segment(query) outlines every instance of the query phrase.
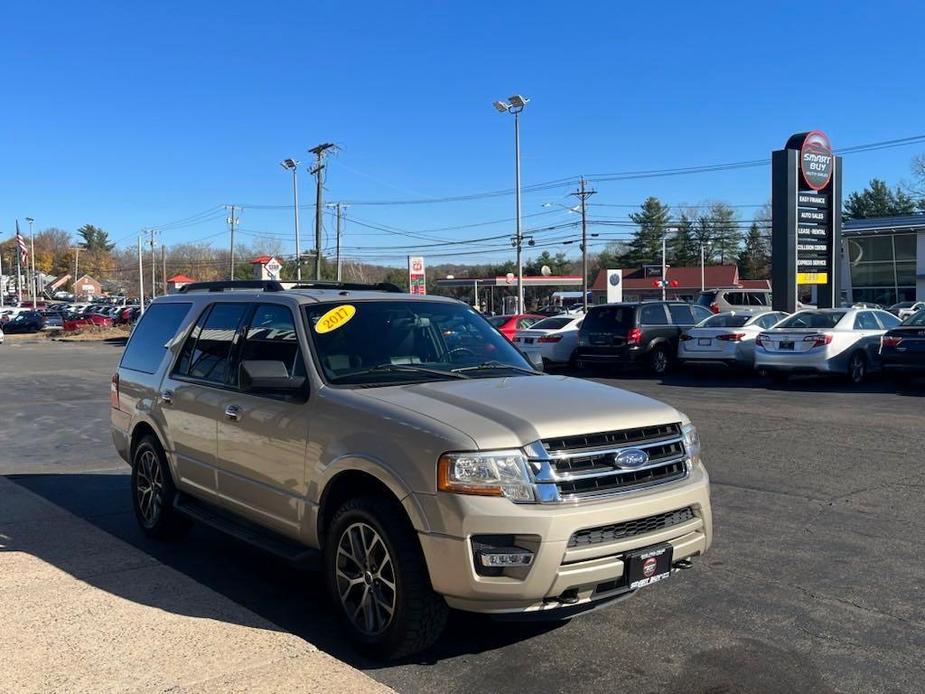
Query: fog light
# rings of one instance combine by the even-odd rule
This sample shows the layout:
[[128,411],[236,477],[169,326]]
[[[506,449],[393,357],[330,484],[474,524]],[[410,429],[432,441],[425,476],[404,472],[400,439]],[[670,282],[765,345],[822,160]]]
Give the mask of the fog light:
[[477,574],[481,576],[495,576],[508,575],[505,570],[511,570],[516,574],[523,571],[532,565],[534,552],[518,545],[515,536],[511,534],[500,534],[496,535],[476,535],[471,538],[472,544],[474,567]]
[[524,567],[532,565],[533,553],[525,549],[514,547],[509,548],[499,548],[483,549],[479,551],[479,560],[482,566],[488,568]]

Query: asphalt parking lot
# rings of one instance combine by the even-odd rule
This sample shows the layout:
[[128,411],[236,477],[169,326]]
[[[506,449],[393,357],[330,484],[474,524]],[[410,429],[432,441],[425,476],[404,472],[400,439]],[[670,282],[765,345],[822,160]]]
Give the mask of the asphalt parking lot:
[[920,691],[925,671],[925,473],[921,464],[925,439],[925,386],[896,392],[894,386],[876,380],[855,392],[836,382],[800,378],[783,387],[771,387],[763,380],[717,369],[672,375],[664,381],[630,375],[600,380],[664,400],[687,413],[700,429],[713,486],[715,541],[712,551],[692,569],[615,606],[566,623],[539,625],[497,624],[483,617],[455,614],[440,644],[412,661],[387,666],[360,659],[344,644],[318,577],[289,567],[206,528],[196,528],[183,543],[163,545],[146,540],[136,529],[129,503],[127,470],[109,443],[108,412],[109,378],[120,353],[120,346],[47,343],[0,346],[0,474],[70,511],[401,692],[544,691],[826,692]]

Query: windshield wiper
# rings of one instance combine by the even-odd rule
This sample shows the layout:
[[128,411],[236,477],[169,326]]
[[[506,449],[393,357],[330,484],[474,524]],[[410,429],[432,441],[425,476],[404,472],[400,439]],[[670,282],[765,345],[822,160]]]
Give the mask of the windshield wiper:
[[427,375],[460,379],[467,379],[471,377],[453,370],[449,371],[414,365],[396,364],[382,364],[363,370],[346,374],[330,379],[330,380],[335,381],[361,376],[380,373],[415,373]]
[[453,373],[461,375],[463,372],[474,371],[501,370],[512,370],[521,373],[532,375],[542,375],[537,370],[526,368],[508,364],[495,360],[490,360],[477,365],[457,368],[452,370]]

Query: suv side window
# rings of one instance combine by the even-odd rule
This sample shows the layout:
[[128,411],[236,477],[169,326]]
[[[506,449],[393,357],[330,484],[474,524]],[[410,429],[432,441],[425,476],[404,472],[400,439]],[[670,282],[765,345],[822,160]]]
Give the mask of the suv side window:
[[695,321],[694,321],[692,312],[690,306],[682,304],[670,304],[668,308],[669,308],[672,323],[676,325],[693,325]]
[[178,375],[224,385],[236,383],[237,379],[231,368],[231,349],[237,335],[240,324],[249,307],[245,303],[216,303],[204,311],[184,344],[175,372]]
[[640,310],[640,325],[669,325],[663,304],[643,304]]
[[766,294],[762,292],[750,292],[745,295],[747,296],[749,305],[756,306],[768,306],[767,298]]
[[292,313],[288,307],[277,304],[260,304],[256,308],[245,335],[241,351],[240,361],[279,361],[285,363],[289,377],[304,377],[306,372]]

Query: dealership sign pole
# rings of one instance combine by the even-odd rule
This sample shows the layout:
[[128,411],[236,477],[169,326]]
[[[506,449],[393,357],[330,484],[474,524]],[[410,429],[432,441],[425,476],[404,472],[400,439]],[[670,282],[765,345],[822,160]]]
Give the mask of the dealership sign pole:
[[815,303],[821,308],[837,307],[840,298],[841,212],[841,157],[834,156],[828,137],[820,130],[791,135],[784,149],[772,152],[772,273],[774,310],[795,312],[800,296],[800,287],[816,287]]

